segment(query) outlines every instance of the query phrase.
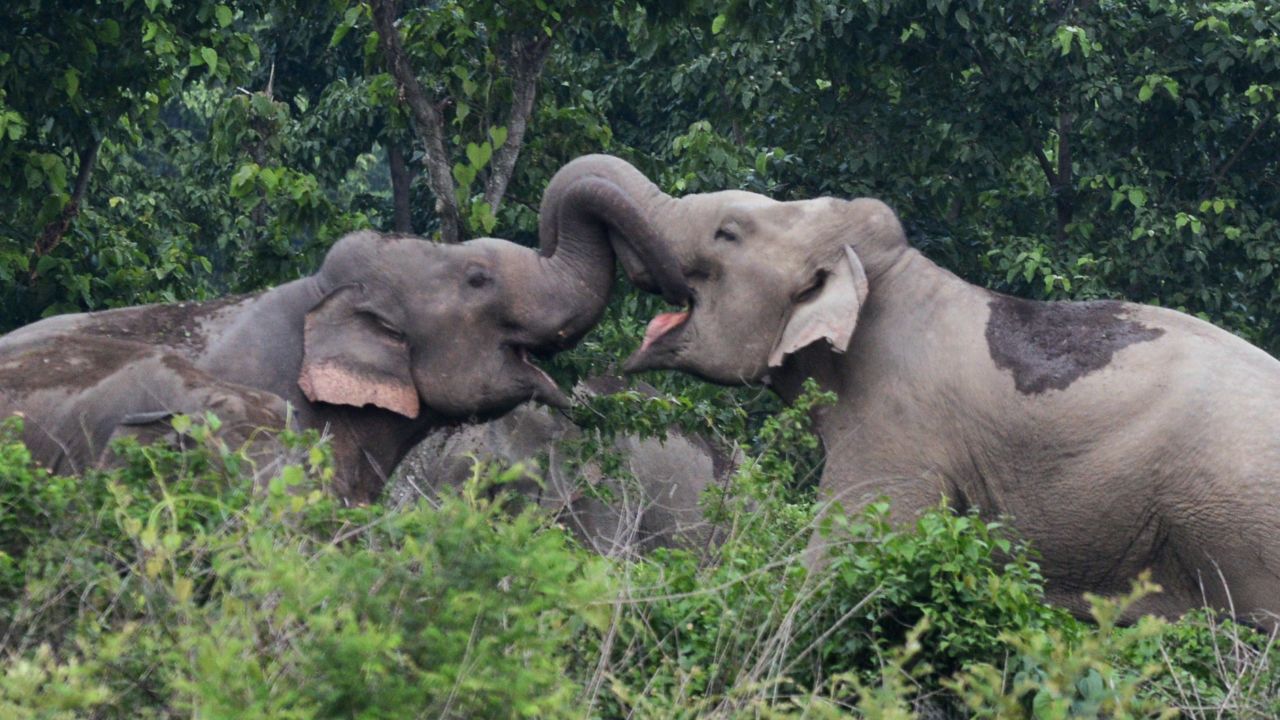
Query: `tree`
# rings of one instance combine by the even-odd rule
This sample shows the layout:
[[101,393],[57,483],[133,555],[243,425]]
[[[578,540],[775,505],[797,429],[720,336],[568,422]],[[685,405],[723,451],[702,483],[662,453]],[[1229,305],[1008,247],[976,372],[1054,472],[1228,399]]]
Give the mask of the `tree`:
[[627,23],[631,50],[597,49],[605,62],[597,81],[610,83],[616,107],[609,119],[620,138],[662,161],[670,187],[749,185],[793,197],[876,195],[897,207],[925,251],[963,275],[994,287],[1043,298],[1121,296],[1198,312],[1275,351],[1280,350],[1280,289],[1273,274],[1280,215],[1276,191],[1280,134],[1274,119],[1280,82],[1280,9],[1269,3],[1112,0],[993,3],[980,0],[889,0],[858,4],[778,2],[689,3],[677,14],[660,6],[631,9]]
[[[465,226],[491,233],[515,168],[534,106],[538,84],[563,12],[573,11],[572,4],[554,7],[541,0],[499,4],[447,2],[408,11],[402,17],[395,0],[372,0],[367,6],[377,40],[378,57],[395,86],[390,103],[406,105],[422,155],[444,242],[458,242]],[[461,146],[468,136],[475,139],[465,143],[465,163],[449,146]],[[347,28],[360,18],[363,5],[348,13]],[[403,184],[407,175],[397,170],[392,179]],[[474,182],[483,179],[483,191],[472,191]]]

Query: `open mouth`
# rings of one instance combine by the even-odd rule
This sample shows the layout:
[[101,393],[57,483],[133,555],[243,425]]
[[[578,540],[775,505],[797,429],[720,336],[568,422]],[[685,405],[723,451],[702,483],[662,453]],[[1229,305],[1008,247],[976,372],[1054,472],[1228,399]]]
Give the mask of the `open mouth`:
[[[554,384],[554,381],[544,370],[534,363],[530,356],[531,352],[529,347],[522,345],[511,345],[517,360],[532,370],[543,380],[548,383]],[[533,350],[532,353],[537,354],[538,350]]]
[[539,348],[516,344],[507,345],[517,362],[530,372],[531,380],[532,398],[548,405],[559,407],[568,407],[570,403],[569,399],[560,389],[555,380],[532,360],[531,355],[542,357],[543,355]]
[[688,321],[692,309],[676,312],[668,312],[657,315],[648,323],[641,346],[638,352],[643,354],[652,345],[660,339],[674,332]]
[[689,325],[689,321],[696,306],[691,297],[687,306],[683,310],[659,313],[647,325],[641,345],[623,364],[623,370],[629,373],[652,369],[669,368],[680,348],[680,339]]

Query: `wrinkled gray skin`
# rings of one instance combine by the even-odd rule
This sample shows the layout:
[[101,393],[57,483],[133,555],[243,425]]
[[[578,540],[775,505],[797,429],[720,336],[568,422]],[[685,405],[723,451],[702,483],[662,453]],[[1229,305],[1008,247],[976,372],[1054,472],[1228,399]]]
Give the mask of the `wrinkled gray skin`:
[[[806,377],[839,394],[837,404],[816,413],[815,422],[828,454],[820,493],[854,512],[875,496],[887,495],[899,522],[946,498],[957,509],[977,507],[986,518],[1006,517],[1039,550],[1051,600],[1080,613],[1083,592],[1121,593],[1137,573],[1149,568],[1164,590],[1136,610],[1174,616],[1206,603],[1273,626],[1280,604],[1280,362],[1213,325],[1172,310],[1120,302],[1042,303],[1002,296],[963,281],[910,248],[893,210],[873,199],[781,202],[738,190],[674,198],[664,195],[631,166],[612,157],[590,156],[573,161],[562,173],[604,175],[628,190],[661,229],[679,259],[693,297],[690,315],[661,315],[650,324],[645,347],[627,361],[628,370],[676,368],[719,383],[766,382],[785,399],[795,398]],[[643,287],[650,284],[643,262],[622,255],[631,277]]]
[[569,402],[551,379],[527,360],[529,352],[548,353],[571,346],[599,319],[613,279],[613,242],[630,246],[660,267],[675,268],[672,260],[649,255],[653,234],[628,198],[604,180],[583,176],[557,194],[573,203],[572,211],[544,208],[557,219],[542,234],[543,254],[491,237],[449,247],[414,238],[357,231],[337,241],[317,274],[253,295],[206,302],[145,306],[49,318],[0,337],[0,419],[19,412],[26,417],[24,438],[40,463],[60,473],[75,473],[110,460],[103,455],[111,437],[124,434],[159,435],[170,414],[214,411],[226,422],[223,432],[235,443],[251,437],[258,428],[281,428],[287,401],[301,427],[329,430],[337,465],[336,493],[352,502],[373,500],[400,459],[432,428],[464,420],[496,417],[529,398],[556,405]]
[[[571,531],[585,547],[607,556],[624,556],[663,546],[705,550],[719,545],[723,531],[704,520],[699,501],[705,488],[728,482],[739,462],[738,454],[725,452],[703,437],[671,431],[664,440],[628,435],[618,436],[612,446],[629,478],[609,477],[596,460],[571,468],[562,444],[583,439],[582,431],[563,415],[549,409],[523,406],[489,423],[446,428],[433,432],[408,455],[393,480],[391,495],[433,494],[447,487],[458,489],[471,479],[478,463],[495,463],[506,468],[520,462],[528,469],[521,481],[496,487],[496,491],[513,490],[521,497],[537,503]],[[600,377],[583,381],[574,393],[589,396],[617,392],[626,387],[618,378]],[[642,383],[634,390],[651,395],[652,389]]]

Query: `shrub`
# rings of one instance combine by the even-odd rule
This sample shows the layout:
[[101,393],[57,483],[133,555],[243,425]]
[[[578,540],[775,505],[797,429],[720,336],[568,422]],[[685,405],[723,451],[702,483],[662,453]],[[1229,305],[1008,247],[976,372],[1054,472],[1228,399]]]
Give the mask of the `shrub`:
[[[800,560],[813,529],[814,500],[800,480],[809,450],[808,411],[826,399],[814,387],[799,404],[761,421],[749,443],[757,450],[728,488],[707,498],[707,508],[730,532],[714,553],[664,549],[644,558],[606,559],[587,554],[532,507],[516,512],[485,483],[503,487],[514,471],[479,473],[461,493],[395,507],[343,507],[322,489],[332,476],[326,445],[314,434],[286,435],[281,469],[264,479],[236,450],[219,446],[201,422],[177,421],[190,450],[126,443],[119,448],[125,467],[68,481],[34,468],[11,423],[0,438],[0,538],[5,544],[0,644],[0,716],[23,718],[271,717],[833,717],[908,718],[924,711],[982,717],[1165,717],[1173,708],[1190,717],[1273,717],[1277,709],[1273,639],[1202,614],[1177,624],[1146,620],[1128,629],[1115,623],[1127,601],[1096,600],[1093,627],[1045,605],[1034,554],[1003,526],[939,507],[904,529],[890,526],[883,502],[852,516],[833,512],[830,523],[842,542],[828,563],[812,574]],[[653,412],[643,404],[617,412]]]
[[[41,481],[61,482],[34,468],[10,435],[0,449],[15,484],[5,484],[6,501],[57,521],[10,531],[9,579],[21,587],[5,594],[4,671],[0,705],[45,718],[47,712],[135,718],[192,714],[204,717],[553,717],[569,714],[578,686],[565,674],[573,638],[590,637],[604,621],[606,581],[603,562],[571,545],[564,534],[530,512],[510,516],[479,493],[444,498],[438,508],[424,503],[397,508],[342,506],[320,490],[330,473],[326,448],[312,435],[286,437],[296,456],[257,491],[251,466],[234,452],[202,443],[185,452],[127,444],[119,449],[128,461],[122,470],[89,474],[54,494],[41,491]],[[183,425],[185,433],[208,439],[199,424]]]

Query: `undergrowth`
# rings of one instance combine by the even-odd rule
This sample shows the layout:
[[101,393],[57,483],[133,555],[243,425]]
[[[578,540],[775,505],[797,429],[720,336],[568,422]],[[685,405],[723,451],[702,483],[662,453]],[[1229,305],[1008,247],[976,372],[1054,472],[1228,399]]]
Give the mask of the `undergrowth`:
[[[1004,526],[938,507],[907,528],[892,528],[882,502],[853,517],[833,512],[833,556],[810,572],[804,559],[816,514],[805,461],[817,444],[806,431],[809,408],[830,400],[814,389],[797,405],[770,416],[752,430],[751,453],[731,485],[705,499],[708,517],[727,528],[725,541],[713,550],[660,550],[644,558],[608,559],[589,554],[543,515],[489,490],[510,480],[510,469],[483,468],[462,491],[394,506],[343,507],[324,490],[332,475],[326,444],[313,433],[285,437],[286,457],[267,474],[215,440],[203,422],[179,421],[191,450],[123,445],[125,467],[73,479],[54,477],[33,465],[13,420],[0,428],[0,718],[404,718],[488,718],[913,717],[1046,718],[1275,717],[1280,711],[1273,639],[1202,612],[1175,624],[1149,618],[1127,628],[1117,624],[1124,607],[1157,588],[1140,581],[1129,598],[1092,598],[1094,622],[1081,622],[1046,604],[1035,554]],[[671,409],[638,397],[596,412],[661,427],[642,415]]]

